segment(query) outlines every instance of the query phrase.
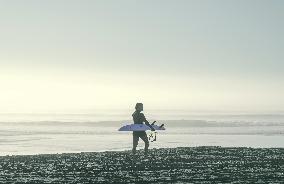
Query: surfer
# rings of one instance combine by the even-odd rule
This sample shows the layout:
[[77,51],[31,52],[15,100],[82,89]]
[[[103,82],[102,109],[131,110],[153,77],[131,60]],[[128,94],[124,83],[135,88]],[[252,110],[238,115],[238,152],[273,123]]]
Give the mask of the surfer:
[[[140,112],[143,111],[143,104],[141,103],[137,103],[135,107],[135,111],[132,115],[134,123],[135,124],[143,124],[144,121],[146,125],[150,127],[152,131],[156,131],[155,130],[151,125],[146,119],[143,113]],[[148,151],[149,143],[147,135],[145,131],[133,131],[133,147],[132,151],[134,155],[136,152],[136,148],[138,144],[139,138],[140,138],[144,141],[145,145],[144,151],[145,149],[145,155],[147,155]]]

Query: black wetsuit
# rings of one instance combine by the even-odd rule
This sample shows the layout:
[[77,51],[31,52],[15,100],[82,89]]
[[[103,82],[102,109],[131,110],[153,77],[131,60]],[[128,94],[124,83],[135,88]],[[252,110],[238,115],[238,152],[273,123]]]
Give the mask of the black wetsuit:
[[[145,143],[145,152],[147,153],[149,145],[149,143],[147,135],[145,131],[133,131],[133,153],[137,152],[136,151],[136,148],[138,144],[139,138],[141,138]],[[152,128],[152,127],[146,119],[143,113],[139,112],[140,111],[135,111],[132,115],[134,123],[135,124],[143,124],[143,122],[151,128]]]

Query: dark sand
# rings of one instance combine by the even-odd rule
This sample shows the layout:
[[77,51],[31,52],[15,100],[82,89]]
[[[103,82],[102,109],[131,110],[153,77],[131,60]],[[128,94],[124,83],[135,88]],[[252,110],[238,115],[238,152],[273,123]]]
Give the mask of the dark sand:
[[6,156],[0,157],[0,182],[3,183],[100,183],[221,183],[284,183],[284,148],[257,149],[249,148],[199,147],[190,147],[186,148],[158,149],[152,149],[146,158],[140,150],[134,158],[130,151],[94,153],[81,153],[59,154],[24,156]]

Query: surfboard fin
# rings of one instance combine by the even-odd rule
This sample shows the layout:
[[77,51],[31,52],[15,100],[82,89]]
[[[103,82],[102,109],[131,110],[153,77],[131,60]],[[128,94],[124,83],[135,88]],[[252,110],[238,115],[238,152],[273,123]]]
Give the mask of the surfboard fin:
[[151,125],[153,125],[157,122],[155,120]]

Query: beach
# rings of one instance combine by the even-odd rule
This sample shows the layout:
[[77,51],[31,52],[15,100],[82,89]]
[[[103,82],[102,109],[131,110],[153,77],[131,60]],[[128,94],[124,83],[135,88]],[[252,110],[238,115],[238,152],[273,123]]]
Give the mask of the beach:
[[[217,0],[147,1],[88,0],[84,1],[66,0],[47,1],[31,0],[0,1],[0,52],[0,184],[94,184],[98,183],[111,184],[145,183],[149,184],[180,183],[259,183],[284,184],[284,28],[284,0],[240,1]],[[144,147],[148,152],[145,156]]]
[[215,147],[205,146],[203,147],[189,147],[167,148],[151,149],[147,156],[144,155],[143,150],[139,150],[136,155],[132,155],[131,150],[121,151],[90,152],[74,153],[52,154],[26,155],[0,156],[0,182],[3,183],[280,183],[284,181],[284,148],[256,148],[234,147]]

